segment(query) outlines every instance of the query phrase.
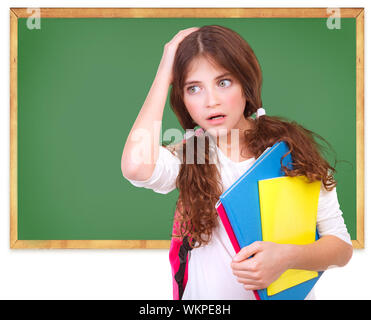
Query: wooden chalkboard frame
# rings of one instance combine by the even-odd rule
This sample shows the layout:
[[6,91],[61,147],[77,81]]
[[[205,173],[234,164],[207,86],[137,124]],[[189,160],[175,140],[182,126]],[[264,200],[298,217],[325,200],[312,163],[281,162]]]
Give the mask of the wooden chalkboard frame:
[[[96,249],[121,248],[169,248],[170,240],[39,240],[18,240],[18,211],[17,207],[18,199],[17,176],[17,149],[18,145],[17,134],[18,123],[17,116],[17,98],[18,92],[17,71],[18,59],[17,55],[18,49],[18,18],[26,18],[31,16],[27,8],[10,8],[10,248],[15,249],[46,248],[92,248]],[[39,8],[41,18],[169,18],[183,18],[187,17],[196,18],[326,18],[330,16],[326,8]],[[340,8],[342,18],[356,18],[356,24],[356,160],[356,171],[357,185],[356,189],[357,217],[357,238],[351,242],[356,249],[364,248],[364,8]]]

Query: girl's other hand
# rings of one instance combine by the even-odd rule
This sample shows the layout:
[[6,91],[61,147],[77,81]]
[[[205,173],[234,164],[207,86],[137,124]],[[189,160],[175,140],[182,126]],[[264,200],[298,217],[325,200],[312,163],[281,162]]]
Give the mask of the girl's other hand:
[[162,58],[161,59],[158,70],[158,74],[160,74],[165,77],[167,77],[169,81],[169,85],[173,82],[172,75],[172,71],[175,55],[179,44],[185,37],[199,29],[198,27],[193,27],[191,28],[185,29],[178,32],[169,42],[165,44]]
[[289,246],[283,244],[279,244],[271,242],[256,241],[250,245],[243,248],[240,251],[233,259],[231,265],[233,273],[237,278],[237,281],[243,284],[246,290],[258,290],[266,288],[273,282],[278,279],[280,275],[288,269],[289,263],[288,258],[287,260],[288,254]]

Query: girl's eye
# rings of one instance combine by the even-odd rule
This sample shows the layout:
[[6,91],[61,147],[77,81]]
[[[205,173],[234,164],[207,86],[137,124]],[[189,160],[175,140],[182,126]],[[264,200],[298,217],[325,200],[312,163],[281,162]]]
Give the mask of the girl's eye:
[[[222,84],[221,87],[228,87],[230,86],[232,81],[229,79],[223,79],[219,81],[219,84]],[[199,91],[199,87],[197,86],[191,86],[186,89],[188,93],[193,94],[197,93]]]
[[231,82],[232,81],[228,79],[224,79],[222,80],[218,83],[223,84],[222,87],[226,87],[230,86]]
[[192,94],[198,92],[194,89],[197,88],[198,88],[198,86],[191,86],[187,88],[187,91]]

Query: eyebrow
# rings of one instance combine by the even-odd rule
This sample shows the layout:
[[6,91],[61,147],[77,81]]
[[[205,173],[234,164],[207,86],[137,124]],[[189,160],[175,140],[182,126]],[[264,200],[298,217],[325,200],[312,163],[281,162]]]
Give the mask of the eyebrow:
[[[231,76],[232,74],[228,72],[224,73],[218,76],[213,80],[216,80],[222,78],[226,76]],[[191,80],[193,81],[189,81],[184,84],[184,87],[190,84],[201,83],[201,81]]]

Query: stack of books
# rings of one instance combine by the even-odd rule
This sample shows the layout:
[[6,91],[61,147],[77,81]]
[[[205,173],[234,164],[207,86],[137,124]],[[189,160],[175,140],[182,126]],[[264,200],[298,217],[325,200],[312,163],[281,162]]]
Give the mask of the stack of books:
[[[242,248],[251,244],[256,241],[269,241],[282,244],[292,244],[303,245],[312,243],[318,239],[318,233],[316,229],[317,212],[321,181],[309,182],[305,176],[290,177],[285,175],[282,166],[292,169],[292,157],[286,142],[281,141],[268,148],[264,152],[244,174],[220,196],[219,200],[215,206],[236,253]],[[265,289],[254,291],[255,297],[262,300],[303,300],[315,285],[323,272],[289,269]]]

